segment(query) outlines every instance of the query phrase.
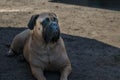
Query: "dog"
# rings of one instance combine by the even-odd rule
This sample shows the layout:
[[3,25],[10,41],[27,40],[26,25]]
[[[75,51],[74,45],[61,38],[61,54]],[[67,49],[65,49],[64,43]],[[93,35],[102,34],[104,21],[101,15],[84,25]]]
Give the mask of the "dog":
[[71,64],[71,63],[67,55],[63,39],[62,38],[60,35],[60,30],[58,22],[58,19],[56,14],[51,12],[44,12],[39,14],[33,15],[28,23],[28,28],[30,29],[27,29],[15,36],[10,47],[10,49],[7,55],[9,56],[13,56],[14,55],[23,53],[23,54],[25,58],[29,64],[33,75],[37,80],[46,80],[46,79],[43,74],[44,70],[55,71],[59,71],[61,74],[60,80],[68,80],[67,78],[71,72],[72,69]]

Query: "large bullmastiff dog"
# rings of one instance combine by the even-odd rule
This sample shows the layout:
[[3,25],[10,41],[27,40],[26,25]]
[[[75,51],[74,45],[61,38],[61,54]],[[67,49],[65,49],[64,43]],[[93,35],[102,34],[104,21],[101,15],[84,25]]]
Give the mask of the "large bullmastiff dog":
[[46,80],[46,79],[43,74],[43,71],[46,70],[56,71],[60,71],[61,75],[60,80],[67,80],[67,78],[71,71],[71,64],[69,59],[67,55],[63,40],[60,35],[60,31],[57,17],[55,13],[45,12],[40,14],[34,15],[32,16],[28,24],[28,28],[30,29],[27,29],[15,36],[15,38],[14,38],[9,51],[8,53],[8,57],[9,56],[17,54],[23,53],[23,54],[25,58],[28,62],[30,65],[32,72],[32,73],[37,80]]

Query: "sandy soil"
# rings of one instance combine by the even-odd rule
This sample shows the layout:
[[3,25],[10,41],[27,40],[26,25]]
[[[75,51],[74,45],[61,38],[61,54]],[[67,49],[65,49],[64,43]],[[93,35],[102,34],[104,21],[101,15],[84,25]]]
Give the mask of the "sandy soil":
[[[67,51],[71,61],[73,69],[72,73],[69,77],[69,80],[120,80],[120,49],[120,11],[118,11],[106,9],[91,7],[87,7],[79,5],[75,5],[69,4],[48,2],[47,0],[0,0],[0,80],[34,80],[34,78],[31,74],[31,72],[29,68],[29,65],[25,62],[20,62],[18,57],[12,58],[8,58],[4,56],[6,53],[8,49],[6,46],[11,43],[12,40],[14,36],[26,28],[27,28],[27,24],[31,16],[31,15],[39,13],[45,11],[50,11],[54,12],[58,15],[60,27],[63,39],[64,39]],[[47,80],[59,80],[59,75],[60,74],[56,73],[47,72],[46,74]]]

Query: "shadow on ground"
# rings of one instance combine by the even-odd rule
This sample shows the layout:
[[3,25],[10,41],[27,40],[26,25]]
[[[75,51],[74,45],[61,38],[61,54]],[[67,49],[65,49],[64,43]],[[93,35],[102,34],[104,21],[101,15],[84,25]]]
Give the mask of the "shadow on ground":
[[105,9],[116,10],[120,11],[120,0],[48,0],[51,2],[63,3],[68,4],[78,5],[92,7]]
[[[120,63],[119,65],[120,56],[119,58],[120,53],[120,49],[116,47],[112,46],[96,40],[82,37],[65,34],[62,34],[62,36],[65,42],[66,48],[72,64],[73,69],[72,73],[69,77],[69,80],[120,80],[120,75],[119,77],[120,71]],[[35,80],[31,73],[29,66],[26,62],[23,62],[19,61],[19,56],[10,58],[6,57],[5,55],[8,50],[9,49],[5,46],[9,44],[10,44],[14,36],[25,29],[26,28],[6,28],[0,27],[0,80]],[[47,80],[59,80],[59,73],[49,72],[45,72],[45,74],[47,78]]]

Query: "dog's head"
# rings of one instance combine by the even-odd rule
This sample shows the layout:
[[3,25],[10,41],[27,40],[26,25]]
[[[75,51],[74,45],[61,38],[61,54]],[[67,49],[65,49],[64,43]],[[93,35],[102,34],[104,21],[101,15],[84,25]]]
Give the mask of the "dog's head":
[[34,31],[38,33],[38,35],[41,35],[41,33],[44,40],[46,43],[53,42],[53,43],[57,41],[59,39],[60,35],[60,31],[57,17],[55,13],[46,13],[48,12],[44,13],[38,14],[32,16],[28,24],[28,28],[31,30],[36,30]]

